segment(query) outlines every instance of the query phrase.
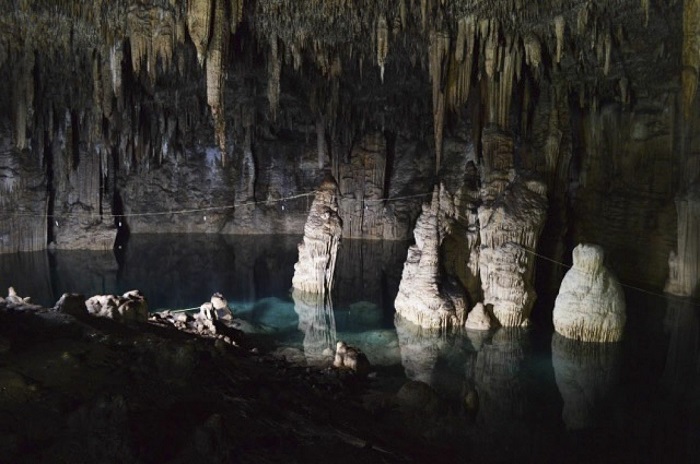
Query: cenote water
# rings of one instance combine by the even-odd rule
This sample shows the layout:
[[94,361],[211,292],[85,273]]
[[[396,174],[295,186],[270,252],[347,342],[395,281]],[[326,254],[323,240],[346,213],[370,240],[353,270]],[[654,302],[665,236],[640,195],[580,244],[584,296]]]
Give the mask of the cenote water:
[[420,412],[408,413],[408,421],[434,439],[458,444],[464,462],[694,462],[700,455],[700,308],[693,301],[626,290],[628,322],[623,343],[602,345],[571,342],[553,334],[550,320],[554,291],[542,295],[534,314],[535,325],[528,329],[502,329],[487,333],[465,333],[447,337],[422,333],[412,326],[395,323],[393,307],[408,243],[343,240],[339,255],[332,303],[293,300],[289,292],[300,237],[278,236],[247,237],[182,235],[150,236],[132,236],[128,244],[115,252],[58,251],[3,255],[0,259],[0,287],[14,286],[19,294],[51,307],[63,292],[79,292],[88,295],[124,292],[138,287],[146,296],[153,310],[197,307],[217,291],[224,294],[239,321],[237,326],[268,341],[270,349],[296,363],[321,363],[328,358],[325,349],[341,339],[364,350],[377,372],[370,385],[388,395],[398,392],[410,379],[432,385],[435,395],[414,391]]

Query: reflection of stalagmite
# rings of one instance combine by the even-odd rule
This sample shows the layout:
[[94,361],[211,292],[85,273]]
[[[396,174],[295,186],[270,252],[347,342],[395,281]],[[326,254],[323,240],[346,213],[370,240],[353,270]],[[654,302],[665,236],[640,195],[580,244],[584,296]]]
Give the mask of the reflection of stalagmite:
[[621,286],[617,280],[603,265],[604,254],[601,246],[580,244],[573,251],[573,267],[567,273],[562,281],[553,312],[553,321],[555,330],[564,337],[590,342],[615,342],[621,339],[626,320],[625,301]]
[[525,179],[515,173],[513,161],[513,138],[497,130],[486,130],[483,136],[484,163],[482,180],[483,184],[481,195],[483,203],[479,208],[480,238],[481,243],[479,266],[484,295],[484,304],[493,306],[493,313],[502,326],[517,326],[527,321],[536,297],[533,282],[535,258],[532,252],[535,248],[545,221],[547,206],[545,185],[538,181]]
[[695,394],[700,386],[698,375],[700,375],[700,322],[698,318],[697,308],[690,299],[668,298],[664,326],[670,337],[662,379],[663,384],[675,395],[683,399],[691,399],[684,396]]
[[298,328],[304,335],[303,346],[306,359],[309,364],[325,363],[331,360],[333,351],[336,345],[336,327],[332,301],[329,294],[306,293],[293,291],[294,309],[299,318]]
[[304,237],[298,248],[299,258],[294,268],[295,272],[292,282],[295,291],[319,294],[324,294],[330,292],[332,288],[337,254],[342,230],[342,221],[338,214],[338,188],[336,182],[328,176],[322,183],[312,204],[304,230]]
[[590,343],[573,340],[554,334],[552,341],[552,359],[557,386],[564,401],[562,418],[568,429],[575,430],[595,426],[605,412],[606,400],[619,380],[620,358],[620,344],[610,344]]
[[439,250],[442,237],[439,228],[439,188],[436,187],[430,204],[424,204],[422,213],[417,222],[414,230],[415,244],[409,248],[395,305],[397,317],[401,317],[419,326],[431,329],[448,329],[462,325],[466,314],[466,305],[464,297],[458,289],[450,289],[441,275],[439,265]]
[[666,292],[681,296],[691,296],[699,290],[700,282],[700,182],[694,184],[685,195],[680,196],[676,201],[678,227],[677,252],[672,252],[669,261],[669,276],[666,286]]
[[406,377],[411,380],[423,382],[429,385],[434,384],[434,372],[439,354],[444,350],[446,342],[445,338],[439,334],[430,331],[422,332],[421,328],[407,321],[397,318],[395,324],[400,349],[401,363],[405,370]]
[[529,345],[527,341],[527,330],[520,328],[502,328],[497,331],[489,342],[484,343],[478,353],[474,371],[474,380],[479,399],[479,408],[478,417],[479,421],[487,426],[497,427],[501,424],[508,423],[515,419],[524,418],[527,398],[525,390],[525,380],[522,373],[529,354]]

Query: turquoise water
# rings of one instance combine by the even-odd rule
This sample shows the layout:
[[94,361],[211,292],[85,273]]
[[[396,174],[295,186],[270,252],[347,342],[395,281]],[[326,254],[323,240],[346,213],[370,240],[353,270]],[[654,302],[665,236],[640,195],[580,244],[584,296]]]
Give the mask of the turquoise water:
[[337,263],[336,284],[331,306],[318,301],[295,301],[289,293],[299,238],[283,236],[237,237],[188,235],[184,236],[133,236],[123,249],[113,252],[42,252],[0,256],[0,289],[13,285],[19,294],[51,307],[63,292],[118,293],[137,288],[145,294],[152,309],[197,307],[216,291],[225,294],[242,330],[260,334],[274,343],[271,349],[293,361],[312,364],[328,362],[326,348],[341,339],[364,350],[377,372],[370,385],[392,395],[412,380],[430,385],[432,389],[412,403],[402,403],[412,424],[425,436],[453,444],[459,451],[459,461],[494,462],[700,462],[700,308],[691,301],[627,291],[628,321],[624,342],[608,345],[580,344],[553,335],[549,322],[554,294],[542,294],[532,329],[501,329],[488,333],[467,333],[446,337],[426,334],[407,324],[395,324],[393,307],[408,243],[343,240]]

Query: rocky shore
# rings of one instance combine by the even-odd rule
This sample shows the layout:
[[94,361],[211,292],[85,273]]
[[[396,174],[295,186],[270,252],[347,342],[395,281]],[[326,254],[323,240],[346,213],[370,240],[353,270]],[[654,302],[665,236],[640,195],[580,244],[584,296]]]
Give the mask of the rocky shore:
[[[0,462],[35,462],[141,462],[319,462],[328,458],[336,462],[453,462],[456,450],[438,449],[424,436],[425,428],[406,420],[406,410],[399,407],[395,396],[376,388],[377,380],[339,369],[302,367],[268,355],[255,339],[213,320],[216,331],[187,329],[187,318],[167,315],[123,322],[89,314],[71,315],[58,308],[41,308],[16,295],[0,299]],[[190,318],[190,329],[207,325]]]

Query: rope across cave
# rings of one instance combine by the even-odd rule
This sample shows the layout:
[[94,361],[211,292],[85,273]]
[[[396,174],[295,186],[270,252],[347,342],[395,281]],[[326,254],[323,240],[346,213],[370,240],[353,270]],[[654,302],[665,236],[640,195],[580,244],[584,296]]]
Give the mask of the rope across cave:
[[[230,210],[240,207],[255,205],[281,203],[301,198],[311,197],[316,195],[316,191],[302,193],[274,199],[236,202],[232,204],[226,205],[174,210],[117,214],[111,213],[93,213],[85,212],[50,214],[39,214],[26,212],[6,212],[0,211],[0,217],[32,217],[56,219],[77,217],[80,218],[115,218],[146,217],[203,213]],[[423,197],[432,195],[432,192],[376,199],[339,198],[339,200],[363,203],[373,203],[390,202]]]

